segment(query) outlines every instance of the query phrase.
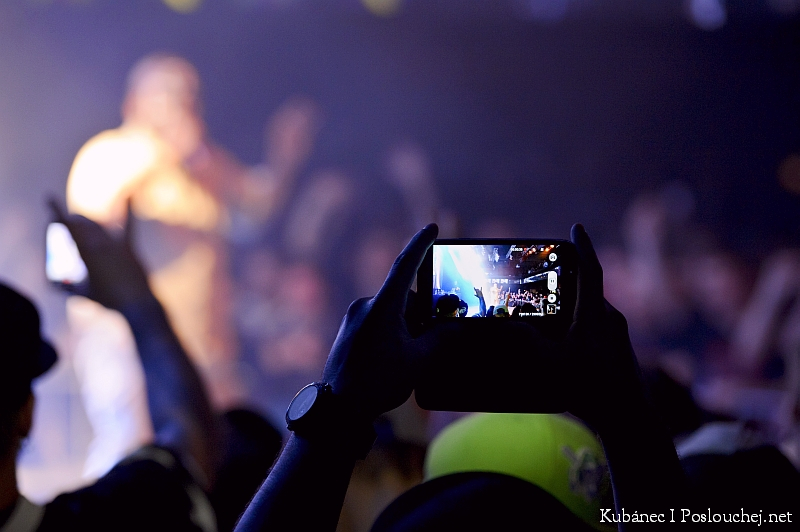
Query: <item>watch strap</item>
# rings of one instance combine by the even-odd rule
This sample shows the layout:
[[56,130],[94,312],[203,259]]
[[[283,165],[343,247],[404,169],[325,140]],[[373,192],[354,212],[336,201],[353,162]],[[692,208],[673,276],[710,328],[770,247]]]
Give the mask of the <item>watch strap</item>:
[[365,458],[374,443],[377,436],[372,421],[366,419],[358,414],[358,409],[344,397],[334,394],[330,385],[323,382],[316,382],[311,384],[317,388],[317,395],[311,408],[302,416],[298,419],[293,420],[289,418],[288,411],[286,416],[287,428],[298,436],[308,440],[323,442],[327,444],[341,446],[342,452],[352,453],[355,458],[360,459]]

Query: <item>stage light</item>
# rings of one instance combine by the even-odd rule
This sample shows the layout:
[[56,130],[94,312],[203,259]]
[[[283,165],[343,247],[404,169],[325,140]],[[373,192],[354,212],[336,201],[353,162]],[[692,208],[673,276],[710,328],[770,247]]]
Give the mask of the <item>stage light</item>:
[[711,31],[721,28],[727,22],[727,11],[722,0],[689,0],[686,5],[686,10],[689,17],[695,25],[704,30]]
[[174,11],[186,14],[195,11],[200,5],[202,0],[163,0],[165,5]]
[[478,246],[448,246],[448,250],[458,275],[475,287],[483,286],[486,279],[486,275],[480,264],[485,260]]
[[388,17],[396,14],[400,9],[403,0],[362,0],[362,4],[366,7],[365,8],[375,15],[384,17]]

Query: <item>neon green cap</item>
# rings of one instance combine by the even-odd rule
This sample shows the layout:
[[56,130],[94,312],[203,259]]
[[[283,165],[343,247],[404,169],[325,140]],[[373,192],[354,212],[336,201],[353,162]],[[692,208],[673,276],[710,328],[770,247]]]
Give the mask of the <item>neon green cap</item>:
[[555,497],[577,516],[598,530],[617,530],[599,522],[601,508],[614,508],[613,496],[604,454],[600,444],[592,432],[578,421],[561,414],[519,414],[482,413],[472,414],[449,425],[436,437],[429,447],[425,462],[425,480],[459,472],[483,471],[507,474],[535,484]]

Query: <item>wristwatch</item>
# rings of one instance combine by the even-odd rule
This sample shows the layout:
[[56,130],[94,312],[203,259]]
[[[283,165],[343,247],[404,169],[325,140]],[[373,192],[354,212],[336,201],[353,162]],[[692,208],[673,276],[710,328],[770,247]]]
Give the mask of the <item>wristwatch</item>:
[[345,452],[352,452],[356,458],[363,459],[372,447],[376,438],[376,433],[370,420],[366,420],[358,415],[356,408],[342,397],[334,394],[330,385],[322,382],[316,382],[307,385],[298,392],[290,403],[285,416],[288,429],[304,439],[315,441],[324,441],[331,445],[340,445]]

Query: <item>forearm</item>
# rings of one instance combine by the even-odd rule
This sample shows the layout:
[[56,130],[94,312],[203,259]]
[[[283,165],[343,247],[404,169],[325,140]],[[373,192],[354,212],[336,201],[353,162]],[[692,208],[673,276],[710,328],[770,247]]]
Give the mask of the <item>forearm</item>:
[[[574,324],[571,334],[585,342],[577,344],[578,351],[584,354],[578,361],[588,369],[583,376],[582,390],[591,390],[588,394],[583,391],[578,392],[580,404],[574,413],[586,421],[599,435],[606,455],[612,480],[617,508],[658,511],[685,497],[686,490],[683,472],[672,440],[651,401],[627,333],[627,324],[623,316],[606,303],[606,316],[593,327],[584,329]],[[599,360],[605,360],[602,364],[595,364]]]
[[156,443],[167,446],[182,455],[186,466],[196,465],[207,482],[213,482],[213,475],[216,465],[215,452],[219,448],[211,409],[200,378],[174,333],[163,309],[150,290],[145,272],[131,246],[132,218],[130,207],[122,238],[113,237],[95,222],[81,216],[67,216],[57,202],[50,202],[56,218],[67,225],[86,264],[90,281],[86,291],[87,296],[108,308],[121,312],[130,325],[145,373],[149,408],[156,435]]
[[614,489],[615,501],[618,511],[624,507],[627,512],[662,512],[674,507],[686,497],[686,487],[682,469],[672,441],[667,432],[660,424],[646,397],[642,395],[631,402],[629,407],[619,412],[597,429],[606,455]]
[[287,408],[287,421],[294,431],[276,464],[250,504],[236,527],[236,531],[285,530],[296,529],[333,532],[336,528],[356,457],[364,456],[376,437],[371,425],[378,416],[403,404],[412,393],[410,354],[421,352],[421,344],[410,337],[403,317],[411,284],[427,251],[437,235],[438,228],[431,223],[415,235],[394,263],[381,289],[373,299],[362,298],[351,304],[341,325],[323,371],[322,382],[304,387]]
[[335,531],[345,496],[355,462],[354,454],[331,442],[311,441],[292,435],[272,470],[247,508],[236,527],[237,532],[298,529],[321,531]]
[[146,378],[148,403],[156,437],[156,443],[169,447],[196,461],[208,481],[212,480],[215,459],[213,450],[217,448],[216,427],[211,408],[200,377],[175,334],[161,305],[153,296],[149,296],[125,305],[121,310],[132,329]]

